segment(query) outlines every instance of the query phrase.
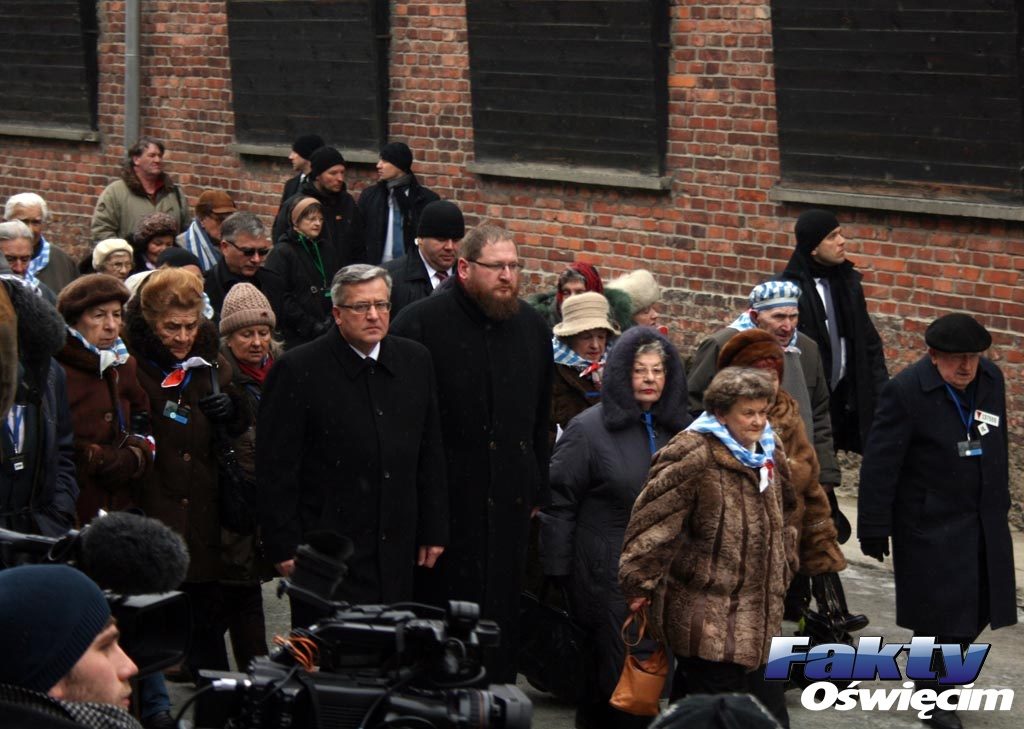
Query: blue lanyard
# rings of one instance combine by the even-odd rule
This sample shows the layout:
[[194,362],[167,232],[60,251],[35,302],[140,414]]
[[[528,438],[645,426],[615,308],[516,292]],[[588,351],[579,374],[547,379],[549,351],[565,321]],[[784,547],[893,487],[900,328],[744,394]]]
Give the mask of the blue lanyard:
[[647,432],[649,448],[651,455],[655,454],[657,450],[655,435],[655,431],[653,425],[651,412],[642,412],[641,416]]
[[[21,454],[23,445],[23,433],[22,426],[24,418],[25,405],[12,405],[10,412],[9,417],[5,419],[4,429],[10,441],[15,455]],[[13,430],[11,425],[13,419]]]
[[965,426],[966,430],[966,438],[970,440],[970,431],[973,424],[974,416],[974,397],[972,393],[970,404],[966,416],[960,400],[957,394],[949,384],[945,382],[945,386],[948,392],[953,399],[956,405],[958,415]]

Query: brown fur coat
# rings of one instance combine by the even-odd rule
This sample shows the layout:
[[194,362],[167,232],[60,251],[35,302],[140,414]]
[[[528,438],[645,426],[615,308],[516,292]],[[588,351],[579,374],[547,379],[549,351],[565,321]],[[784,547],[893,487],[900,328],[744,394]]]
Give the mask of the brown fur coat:
[[753,669],[766,662],[771,637],[780,632],[785,592],[797,565],[797,530],[792,521],[796,506],[789,467],[781,445],[776,449],[774,482],[762,493],[758,489],[758,473],[740,463],[714,435],[682,431],[656,455],[647,484],[633,507],[620,561],[619,578],[625,597],[645,596],[652,599],[651,614],[655,628],[676,655],[741,665]]

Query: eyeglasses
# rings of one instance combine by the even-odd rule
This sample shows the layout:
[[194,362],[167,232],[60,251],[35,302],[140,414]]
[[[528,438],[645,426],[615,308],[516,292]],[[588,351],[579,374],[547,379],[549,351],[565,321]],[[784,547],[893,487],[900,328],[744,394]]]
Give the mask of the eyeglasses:
[[228,244],[240,252],[244,256],[248,258],[252,258],[258,255],[261,257],[266,257],[272,249],[272,247],[264,247],[260,248],[250,247],[240,247],[230,240],[224,239]]
[[509,274],[515,275],[521,270],[522,264],[518,262],[504,263],[499,262],[493,263],[487,263],[476,260],[470,260],[469,263],[478,265],[492,271],[499,272],[505,270],[507,270]]
[[42,225],[44,222],[42,218],[24,218],[19,221],[27,225],[32,225],[37,226]]
[[5,258],[9,264],[21,263],[22,264],[27,264],[33,259],[32,255],[19,256],[13,255],[5,255]]
[[361,302],[354,304],[339,304],[338,308],[347,309],[356,312],[357,314],[364,315],[368,314],[371,308],[375,309],[379,313],[385,313],[390,311],[392,305],[390,301],[377,301],[375,302]]

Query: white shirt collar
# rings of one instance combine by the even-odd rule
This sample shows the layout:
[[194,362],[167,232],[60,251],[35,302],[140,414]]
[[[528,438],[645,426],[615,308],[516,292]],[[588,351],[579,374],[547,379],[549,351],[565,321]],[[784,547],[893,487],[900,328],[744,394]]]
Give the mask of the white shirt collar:
[[379,357],[380,347],[380,343],[379,341],[368,354],[365,354],[356,348],[349,344],[350,348],[362,359],[366,359],[369,358],[375,361],[377,361]]

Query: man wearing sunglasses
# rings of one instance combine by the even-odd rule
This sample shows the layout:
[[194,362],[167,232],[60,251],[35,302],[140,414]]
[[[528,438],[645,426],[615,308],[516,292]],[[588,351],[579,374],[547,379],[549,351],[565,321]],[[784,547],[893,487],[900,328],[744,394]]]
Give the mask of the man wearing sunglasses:
[[225,296],[232,286],[241,282],[249,283],[262,290],[267,272],[263,270],[263,265],[271,249],[271,244],[267,238],[265,226],[255,214],[243,211],[232,214],[221,223],[219,247],[222,259],[204,274],[205,290],[214,311],[214,320],[218,321]]

